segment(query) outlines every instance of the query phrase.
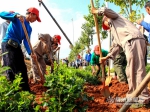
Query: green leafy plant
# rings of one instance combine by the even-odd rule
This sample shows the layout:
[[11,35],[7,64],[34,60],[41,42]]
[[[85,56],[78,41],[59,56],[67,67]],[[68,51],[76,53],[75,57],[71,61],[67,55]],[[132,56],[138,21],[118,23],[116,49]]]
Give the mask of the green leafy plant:
[[19,86],[21,82],[22,79],[20,75],[16,75],[16,77],[14,81],[12,82],[14,83],[9,82],[6,78],[5,76],[0,76],[0,91],[1,89],[0,94],[0,111],[7,112],[33,112],[33,110],[34,106],[33,108],[32,106],[34,99],[34,95],[33,95],[28,92],[23,91],[19,92],[20,91],[20,87]]
[[147,74],[150,70],[150,66],[149,63],[146,67],[146,72]]
[[58,70],[55,70],[58,68],[55,68],[54,73],[46,76],[46,81],[45,86],[47,86],[49,88],[44,95],[44,96],[41,101],[43,102],[42,105],[43,107],[47,107],[46,111],[61,112],[71,112],[76,109],[79,111],[83,110],[86,111],[87,107],[86,105],[83,105],[83,102],[86,101],[91,100],[91,98],[87,96],[87,95],[84,91],[84,85],[86,81],[85,79],[80,76],[76,75],[78,74],[76,69],[70,68],[65,67],[67,66],[61,65],[60,65]]

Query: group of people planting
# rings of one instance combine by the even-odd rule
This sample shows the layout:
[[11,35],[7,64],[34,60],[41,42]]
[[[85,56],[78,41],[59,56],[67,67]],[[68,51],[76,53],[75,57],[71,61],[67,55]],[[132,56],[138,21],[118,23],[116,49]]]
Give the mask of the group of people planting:
[[[131,22],[122,16],[118,14],[112,10],[105,7],[100,7],[102,8],[97,9],[93,7],[90,11],[94,14],[98,14],[99,16],[103,16],[102,22],[102,26],[104,30],[111,30],[111,34],[113,45],[111,46],[113,46],[109,53],[108,52],[107,56],[101,58],[100,61],[102,63],[109,59],[109,58],[114,59],[123,49],[123,51],[125,54],[127,63],[126,68],[126,72],[127,80],[129,87],[128,93],[126,95],[127,98],[131,96],[135,89],[138,88],[139,85],[142,81],[146,75],[145,60],[145,56],[147,45],[148,44],[146,40],[140,30]],[[138,97],[139,98],[138,103],[132,104],[131,108],[132,107],[135,108],[139,108],[149,104],[150,99],[150,95],[147,88],[145,88]],[[143,19],[141,19],[137,21],[137,25],[138,24],[144,27],[145,30],[150,31],[150,24],[145,22]],[[150,14],[150,1],[149,1],[145,3],[145,8],[148,14]]]
[[[6,71],[6,76],[9,81],[13,81],[15,79],[15,75],[21,73],[22,79],[21,88],[26,91],[30,91],[30,88],[28,82],[27,68],[24,59],[24,54],[22,53],[21,44],[24,44],[28,54],[31,56],[31,62],[32,68],[31,68],[33,75],[33,83],[39,80],[41,80],[39,77],[39,72],[41,72],[43,78],[46,71],[46,64],[51,66],[51,73],[53,70],[53,60],[54,50],[59,50],[58,44],[60,44],[61,36],[59,35],[55,35],[52,37],[48,34],[40,34],[37,36],[39,40],[37,42],[33,47],[34,48],[30,48],[30,44],[27,40],[27,35],[26,35],[22,24],[24,24],[29,38],[30,38],[32,31],[30,24],[36,21],[41,22],[39,15],[39,10],[34,7],[30,7],[32,8],[27,9],[26,16],[23,16],[18,13],[12,11],[8,12],[4,11],[0,13],[1,18],[6,20],[6,22],[2,23],[0,26],[0,31],[2,36],[1,47],[2,53],[6,53],[2,58],[2,66],[6,66],[10,67],[10,69]],[[40,71],[37,71],[37,70],[38,65]]]
[[[55,35],[52,37],[48,34],[40,34],[36,37],[39,39],[35,46],[31,49],[24,30],[21,24],[24,24],[26,28],[29,38],[30,38],[32,31],[30,24],[36,21],[41,22],[38,9],[32,7],[27,10],[25,17],[17,13],[12,11],[8,12],[0,12],[0,17],[10,22],[5,24],[1,24],[0,31],[3,35],[2,39],[1,46],[2,53],[7,53],[2,56],[2,62],[3,66],[7,66],[11,68],[5,72],[8,80],[12,82],[15,78],[15,75],[21,73],[23,83],[21,83],[22,90],[31,91],[28,82],[28,78],[26,65],[24,60],[24,56],[20,45],[23,43],[28,53],[31,57],[31,61],[34,80],[34,82],[41,80],[39,73],[40,71],[43,77],[46,71],[46,66],[47,64],[45,60],[46,58],[48,63],[51,67],[53,72],[53,51],[58,49],[59,51],[58,44],[60,44],[61,36],[59,35]],[[129,87],[128,93],[127,93],[126,97],[130,97],[132,93],[139,85],[142,81],[146,75],[145,62],[145,55],[146,51],[147,43],[143,35],[137,27],[131,22],[129,20],[118,14],[112,10],[105,7],[100,7],[102,8],[97,9],[93,7],[90,11],[94,14],[98,14],[99,16],[103,16],[102,22],[102,26],[104,30],[111,30],[112,40],[113,44],[111,49],[109,52],[105,53],[104,57],[100,58],[102,64],[108,59],[112,59],[114,60],[119,53],[121,58],[122,51],[125,55],[127,63],[126,68],[126,72],[127,80],[121,79],[128,83]],[[150,96],[147,88],[145,88],[139,96],[139,104],[133,105],[134,108],[138,108],[148,104],[150,100]],[[142,18],[136,22],[140,25],[144,27],[144,29],[150,32],[150,24],[145,22]],[[145,7],[147,13],[150,14],[150,1],[147,1]],[[98,47],[97,45],[94,50],[95,54],[99,54],[97,51]],[[94,63],[94,59],[92,62],[93,66],[95,64],[99,67],[100,63]],[[96,55],[92,56],[97,59]],[[37,70],[39,65],[39,71]],[[93,69],[93,75],[95,72]],[[5,25],[5,29],[3,28]]]

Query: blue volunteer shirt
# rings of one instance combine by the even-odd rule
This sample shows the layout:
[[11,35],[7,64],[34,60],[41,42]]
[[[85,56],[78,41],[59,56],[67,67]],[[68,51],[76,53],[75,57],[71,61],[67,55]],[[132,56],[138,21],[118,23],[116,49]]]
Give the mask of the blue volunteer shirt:
[[[6,32],[6,34],[2,41],[2,42],[6,42],[10,39],[14,40],[15,41],[20,45],[22,42],[23,41],[25,47],[29,55],[30,53],[31,55],[31,51],[27,41],[26,38],[24,31],[22,27],[22,25],[19,19],[15,17],[18,13],[17,13],[1,12],[0,15],[1,18],[4,19],[9,20],[11,21]],[[32,29],[29,22],[26,21],[26,19],[24,19],[24,23],[26,27],[26,29],[28,33],[29,38],[29,40],[31,35]]]
[[86,54],[85,59],[87,62],[90,62],[91,58],[91,53],[87,53],[89,54]]
[[150,23],[148,23],[144,21],[143,22],[142,20],[141,25],[144,27],[145,31],[146,29],[149,34],[148,39],[148,43],[150,43]]

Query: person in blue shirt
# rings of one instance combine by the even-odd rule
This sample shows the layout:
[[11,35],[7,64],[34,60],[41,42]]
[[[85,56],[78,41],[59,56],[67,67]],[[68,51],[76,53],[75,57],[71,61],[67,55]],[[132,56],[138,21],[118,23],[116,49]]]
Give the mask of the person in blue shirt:
[[[145,18],[142,18],[138,20],[137,19],[136,23],[142,26],[143,26],[143,27],[149,34],[148,39],[148,43],[150,43],[150,23],[145,22],[144,19]],[[150,1],[147,1],[145,5],[145,9],[146,11],[150,16]]]
[[90,62],[91,58],[91,55],[90,50],[87,50],[85,58],[86,62],[87,67],[88,66]]
[[[1,48],[2,39],[5,37],[7,29],[10,23],[10,21],[8,20],[6,20],[0,24],[0,55],[2,53]],[[1,66],[3,66],[3,60],[1,56],[0,58],[1,62]],[[14,13],[14,11],[9,11],[10,13]]]
[[23,16],[18,13],[13,13],[2,11],[4,12],[0,12],[0,16],[2,19],[6,19],[11,21],[6,32],[6,34],[2,41],[1,47],[2,49],[2,53],[8,52],[7,54],[3,56],[4,66],[6,66],[10,67],[10,69],[6,71],[7,77],[7,78],[9,81],[13,81],[15,79],[15,75],[21,73],[22,79],[20,87],[25,91],[30,91],[30,88],[28,82],[27,69],[24,60],[24,56],[21,49],[21,43],[23,42],[26,49],[29,55],[34,59],[36,59],[36,56],[33,54],[31,54],[31,51],[27,41],[26,38],[21,22],[24,22],[26,28],[28,33],[29,38],[30,38],[32,30],[30,23],[32,23],[36,21],[41,22],[40,18],[39,17],[39,12],[37,8],[32,7],[28,9],[27,8],[26,16]]

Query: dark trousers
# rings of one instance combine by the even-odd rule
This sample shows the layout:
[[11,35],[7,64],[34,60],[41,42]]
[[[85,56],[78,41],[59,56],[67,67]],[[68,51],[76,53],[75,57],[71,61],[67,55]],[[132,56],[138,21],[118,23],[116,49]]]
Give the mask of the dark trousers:
[[[96,72],[96,76],[99,76],[100,73],[100,77],[102,77],[102,73],[101,66],[100,64],[96,64],[96,66],[100,67],[99,68]],[[104,66],[104,74],[106,77],[106,72],[105,65]]]
[[6,71],[7,77],[8,80],[13,81],[15,79],[15,75],[21,73],[21,77],[23,78],[21,82],[23,83],[19,85],[22,87],[22,90],[29,91],[30,91],[30,88],[28,82],[27,70],[24,60],[24,56],[23,54],[20,46],[16,48],[12,47],[12,46],[5,42],[3,42],[2,45],[2,53],[8,52],[7,54],[3,55],[4,66],[6,66],[10,67],[10,69]]

